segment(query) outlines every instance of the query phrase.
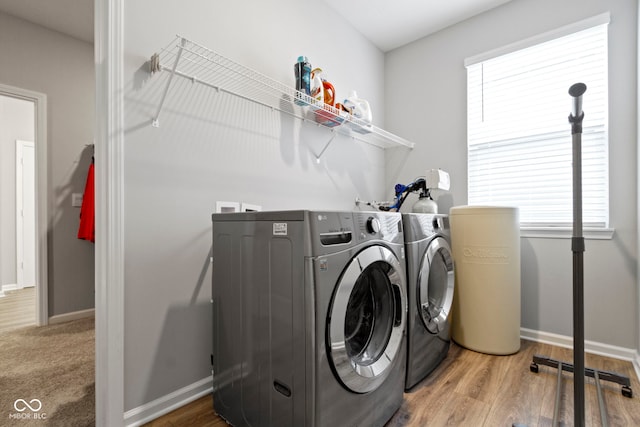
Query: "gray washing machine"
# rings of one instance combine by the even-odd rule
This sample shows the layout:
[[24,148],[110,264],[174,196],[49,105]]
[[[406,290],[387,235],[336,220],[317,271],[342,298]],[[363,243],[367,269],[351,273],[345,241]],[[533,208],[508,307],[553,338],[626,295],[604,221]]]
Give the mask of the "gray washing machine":
[[411,389],[437,367],[446,356],[450,346],[450,320],[449,316],[453,300],[454,288],[454,264],[450,244],[449,220],[448,215],[408,213],[403,215],[408,281],[407,365],[405,390]]
[[213,253],[212,286],[213,320],[213,403],[215,411],[233,426],[368,426],[383,426],[402,404],[405,380],[407,299],[402,219],[400,213],[283,211],[213,214]]

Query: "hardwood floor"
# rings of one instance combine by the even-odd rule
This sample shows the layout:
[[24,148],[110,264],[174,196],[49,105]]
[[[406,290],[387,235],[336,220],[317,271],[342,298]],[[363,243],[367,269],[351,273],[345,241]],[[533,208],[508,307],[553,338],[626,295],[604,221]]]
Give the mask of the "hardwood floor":
[[0,297],[0,333],[26,326],[33,325],[36,323],[36,298],[35,287],[27,287],[19,290],[7,291],[4,297]]
[[[542,365],[538,374],[530,372],[529,367],[534,353],[571,363],[573,355],[571,350],[523,340],[520,352],[511,356],[494,356],[473,352],[454,345],[442,365],[418,386],[416,390],[405,394],[405,403],[387,425],[388,427],[411,426],[510,426],[515,423],[531,426],[552,426],[557,378],[557,370]],[[609,382],[601,381],[610,426],[640,426],[640,404],[635,397],[630,399],[622,396],[620,386]],[[638,390],[638,383],[632,363],[588,354],[585,359],[586,366],[597,369],[613,371],[632,378],[632,389]],[[573,426],[573,376],[569,373],[563,373],[561,406],[559,413],[559,420],[562,426]],[[593,379],[587,378],[585,382],[586,420],[588,426],[601,426],[596,390]]]
[[[385,427],[431,426],[508,427],[515,423],[531,426],[552,426],[556,390],[557,370],[540,365],[539,373],[530,373],[529,366],[534,353],[571,363],[573,356],[571,350],[523,340],[520,352],[510,356],[493,356],[470,351],[453,344],[446,359],[434,372],[404,396],[403,405]],[[151,427],[168,426],[195,426],[221,427],[228,425],[213,412],[212,397],[207,395],[146,425]],[[600,381],[608,415],[608,426],[640,426],[640,406],[639,397],[628,398],[622,396],[620,386],[610,382]],[[588,354],[584,357],[586,366],[595,369],[613,371],[631,378],[631,386],[635,394],[640,393],[640,385],[631,363],[605,357]],[[563,373],[563,391],[559,419],[561,426],[573,426],[573,388],[572,373]],[[585,388],[586,422],[588,426],[601,426],[600,415],[594,379],[585,378]]]

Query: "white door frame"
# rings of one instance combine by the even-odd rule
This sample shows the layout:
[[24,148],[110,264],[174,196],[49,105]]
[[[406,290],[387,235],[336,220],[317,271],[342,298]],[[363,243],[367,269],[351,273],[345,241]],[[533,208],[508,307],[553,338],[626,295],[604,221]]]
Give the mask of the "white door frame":
[[[35,247],[30,247],[35,245],[35,239],[30,241],[25,241],[25,232],[24,211],[25,199],[24,197],[26,188],[24,179],[25,175],[25,166],[24,157],[25,147],[29,147],[33,151],[35,147],[34,141],[16,140],[16,267],[17,285],[18,289],[22,289],[26,284],[31,285],[35,284],[35,270],[34,272],[33,283],[25,282],[25,256],[26,250],[31,251],[35,256]],[[33,183],[28,185],[32,188],[35,203],[35,151],[34,153],[33,163],[30,168],[33,175]],[[37,268],[34,258],[34,269]],[[33,224],[35,233],[35,221]],[[35,217],[35,210],[33,214]]]
[[36,218],[36,299],[37,303],[36,316],[36,324],[40,326],[48,325],[48,287],[47,264],[47,250],[48,244],[47,233],[48,217],[47,178],[48,174],[47,153],[47,98],[45,94],[7,85],[0,84],[0,95],[21,99],[33,102],[35,107],[35,152]]
[[96,372],[95,384],[96,402],[96,427],[123,426],[124,420],[124,204],[124,97],[125,90],[123,81],[124,57],[124,0],[95,0],[94,15],[96,91],[95,166],[96,239],[95,244],[95,296]]

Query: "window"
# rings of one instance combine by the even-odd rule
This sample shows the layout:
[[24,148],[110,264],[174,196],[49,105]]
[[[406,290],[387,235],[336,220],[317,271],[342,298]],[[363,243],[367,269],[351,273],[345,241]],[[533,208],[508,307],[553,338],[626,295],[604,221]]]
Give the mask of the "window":
[[556,33],[544,35],[545,41],[531,40],[525,42],[526,48],[507,46],[508,53],[491,53],[467,60],[468,86],[468,196],[469,205],[499,205],[519,207],[521,227],[570,227],[573,221],[572,164],[572,137],[568,117],[571,110],[571,98],[567,91],[572,84],[582,82],[588,86],[583,98],[582,168],[583,172],[583,223],[586,228],[608,228],[608,147],[607,124],[608,107],[607,72],[607,13],[559,31],[561,36]]

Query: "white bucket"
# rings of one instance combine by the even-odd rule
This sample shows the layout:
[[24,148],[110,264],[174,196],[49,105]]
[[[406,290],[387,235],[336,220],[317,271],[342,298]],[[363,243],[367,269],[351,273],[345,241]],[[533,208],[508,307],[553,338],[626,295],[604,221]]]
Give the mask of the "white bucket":
[[511,354],[520,350],[521,288],[520,239],[518,209],[510,207],[470,206],[451,207],[450,214],[452,249],[455,266],[455,290],[452,311],[452,338],[461,346],[480,352],[492,354]]

